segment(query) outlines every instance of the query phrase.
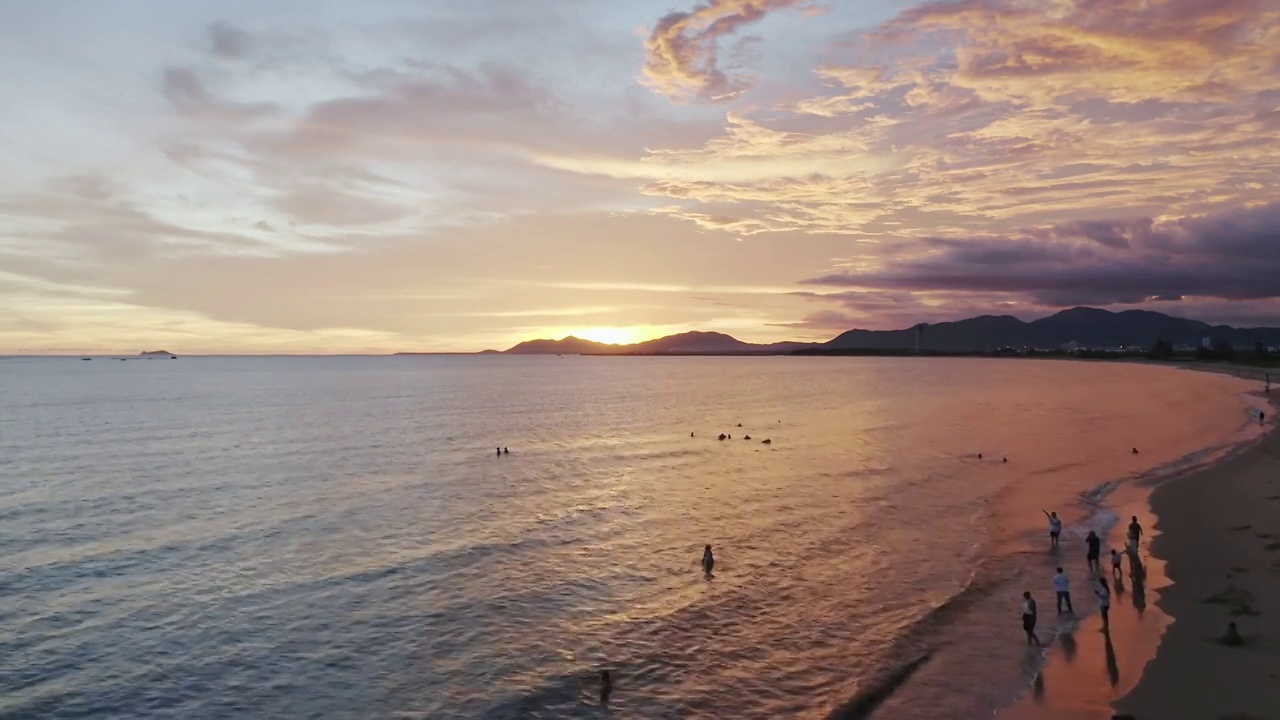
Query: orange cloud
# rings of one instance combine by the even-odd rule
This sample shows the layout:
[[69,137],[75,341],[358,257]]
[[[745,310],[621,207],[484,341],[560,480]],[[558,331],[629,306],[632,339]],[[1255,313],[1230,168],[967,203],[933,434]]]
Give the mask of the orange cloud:
[[673,100],[724,101],[740,95],[748,87],[744,80],[730,76],[720,69],[718,62],[718,43],[721,38],[732,34],[745,25],[759,21],[772,11],[801,5],[807,0],[711,0],[689,12],[672,12],[660,19],[645,42],[647,55],[643,80],[649,87]]
[[[659,167],[645,191],[678,202],[661,210],[702,226],[734,233],[796,231],[907,239],[926,235],[959,236],[1096,217],[1178,217],[1267,202],[1280,176],[1280,5],[1249,0],[1065,0],[1036,3],[968,0],[919,6],[858,41],[858,52],[871,58],[860,64],[827,63],[817,74],[832,84],[826,92],[769,110],[769,119],[733,114],[724,134],[698,149],[650,153],[648,161]],[[696,175],[696,169],[751,157],[767,157],[769,170],[733,182]]]

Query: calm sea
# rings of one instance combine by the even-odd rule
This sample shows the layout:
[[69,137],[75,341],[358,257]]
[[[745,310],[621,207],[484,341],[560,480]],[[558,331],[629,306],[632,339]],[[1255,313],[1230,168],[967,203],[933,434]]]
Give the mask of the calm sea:
[[[1116,522],[1105,501],[1109,485],[1207,461],[1244,437],[1246,384],[1232,378],[1147,366],[1021,360],[776,358],[402,357],[394,358],[184,358],[177,360],[12,359],[0,362],[0,718],[600,718],[597,672],[609,668],[614,678],[612,718],[860,718],[877,698],[876,718],[986,717],[1022,692],[1041,659],[1022,644],[1019,597],[1025,586],[1050,605],[1043,507],[1066,519],[1064,553],[1080,552],[1082,534]],[[716,575],[705,580],[697,565],[706,542],[716,548]]]

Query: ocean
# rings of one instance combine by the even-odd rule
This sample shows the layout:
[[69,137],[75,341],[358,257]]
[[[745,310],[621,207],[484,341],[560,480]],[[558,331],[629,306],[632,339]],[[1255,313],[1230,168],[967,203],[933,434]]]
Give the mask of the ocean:
[[[1054,633],[1045,509],[1064,518],[1063,556],[1083,564],[1083,535],[1115,524],[1108,491],[1211,461],[1248,438],[1247,383],[1230,377],[1136,364],[972,359],[422,356],[143,360],[11,359],[0,363],[0,718],[17,718],[837,718],[917,719],[987,717],[1024,693],[1044,656],[1026,647],[1019,621],[1021,592],[1031,589],[1040,601],[1042,637]],[[598,671],[610,669],[614,687],[608,711],[599,704]],[[704,543],[715,547],[715,574],[707,579],[698,567]]]

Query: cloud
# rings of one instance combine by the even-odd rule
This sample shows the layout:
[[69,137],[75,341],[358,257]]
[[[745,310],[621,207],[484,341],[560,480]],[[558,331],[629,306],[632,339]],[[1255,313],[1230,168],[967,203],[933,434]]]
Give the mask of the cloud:
[[277,104],[265,102],[246,103],[216,98],[209,93],[203,82],[193,70],[181,67],[169,67],[163,72],[162,81],[163,94],[175,108],[188,117],[213,121],[242,122],[274,114],[281,110]]
[[[1069,0],[1041,3],[966,0],[919,5],[870,33],[860,33],[830,47],[833,56],[814,73],[823,86],[817,93],[759,110],[730,114],[724,134],[699,148],[651,152],[652,178],[644,192],[676,201],[676,214],[709,229],[873,234],[885,239],[1005,231],[1032,223],[1085,220],[1125,213],[1189,215],[1266,201],[1280,179],[1280,6],[1243,0]],[[761,158],[742,179],[707,177],[704,168],[743,162],[747,158]],[[721,75],[693,72],[690,88],[719,87]],[[707,211],[710,204],[738,206],[736,212]]]
[[800,329],[841,332],[852,329],[888,330],[909,327],[921,321],[937,322],[962,319],[996,311],[1006,314],[1043,314],[1046,308],[1033,302],[1012,300],[992,293],[889,290],[845,290],[837,292],[822,292],[800,291],[792,294],[815,303],[839,305],[840,310],[822,310],[805,315],[801,320],[777,325]]
[[742,94],[749,86],[744,79],[730,76],[719,67],[718,47],[720,39],[732,35],[742,27],[759,21],[772,11],[801,5],[807,0],[706,0],[690,12],[671,12],[658,21],[645,42],[646,56],[643,80],[649,87],[673,100],[722,102]]
[[386,223],[402,219],[412,214],[412,209],[400,204],[390,203],[362,194],[342,191],[324,183],[306,182],[282,194],[273,201],[274,206],[281,212],[302,223],[348,227]]
[[1005,238],[932,239],[926,242],[927,252],[906,261],[864,271],[844,271],[804,280],[805,285],[928,292],[974,293],[1026,299],[1044,306],[1131,304],[1189,298],[1231,301],[1280,299],[1280,202],[1262,206],[1163,221],[1144,219],[1108,222],[1069,223]]
[[151,196],[128,183],[111,180],[99,173],[63,177],[24,193],[0,196],[0,217],[9,229],[9,237],[0,240],[0,256],[21,259],[47,267],[80,268],[82,272],[97,264],[135,263],[157,258],[183,256],[274,256],[297,252],[331,252],[337,249],[333,245],[301,236],[266,232],[246,218],[222,215],[211,219],[193,199],[179,196],[161,199]]
[[253,43],[250,34],[225,22],[219,22],[211,25],[207,28],[210,52],[216,57],[226,60],[238,60],[246,58],[252,49]]

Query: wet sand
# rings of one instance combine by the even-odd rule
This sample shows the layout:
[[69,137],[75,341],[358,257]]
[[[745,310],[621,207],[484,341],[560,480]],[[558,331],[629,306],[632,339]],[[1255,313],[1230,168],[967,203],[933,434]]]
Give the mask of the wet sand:
[[1146,536],[1155,534],[1155,520],[1146,501],[1146,490],[1131,487],[1110,502],[1122,518],[1103,543],[1102,569],[1113,589],[1109,632],[1104,634],[1083,547],[1064,546],[1060,557],[1071,582],[1071,592],[1077,619],[1073,630],[1060,632],[1050,641],[1053,626],[1060,621],[1056,614],[1050,578],[1028,579],[1028,587],[1038,598],[1048,661],[1027,696],[997,716],[1002,720],[1074,720],[1112,717],[1112,704],[1137,685],[1144,665],[1151,659],[1172,619],[1154,603],[1169,584],[1164,561],[1151,556],[1145,539],[1140,550],[1140,570],[1136,581],[1126,556],[1120,584],[1112,581],[1108,548],[1122,548],[1129,517],[1137,516]]
[[[1139,720],[1193,718],[1280,718],[1280,437],[1276,425],[1257,446],[1193,478],[1163,486],[1152,495],[1152,506],[1162,530],[1152,545],[1152,553],[1168,558],[1168,574],[1174,584],[1160,592],[1159,606],[1176,619],[1133,692],[1116,704],[1117,712],[1130,714]],[[1218,641],[1231,621],[1236,622],[1247,643],[1240,647],[1229,647]]]
[[[1123,591],[1114,587],[1110,633],[1102,632],[1081,549],[1066,546],[1062,551],[1077,611],[1083,616],[1073,633],[1060,633],[1048,651],[1048,661],[1028,696],[997,716],[1005,720],[1107,718],[1130,715],[1138,720],[1218,719],[1255,720],[1280,717],[1280,430],[1270,419],[1280,406],[1268,412],[1270,431],[1259,443],[1209,468],[1161,485],[1146,499],[1144,489],[1134,487],[1112,499],[1122,518],[1104,545],[1104,549],[1122,545],[1129,516],[1137,515],[1144,529],[1141,582],[1135,584],[1126,561]],[[1053,594],[1047,580],[1031,589],[1039,598],[1043,618],[1053,621]],[[1247,641],[1243,647],[1229,647],[1219,641],[1232,620]]]

